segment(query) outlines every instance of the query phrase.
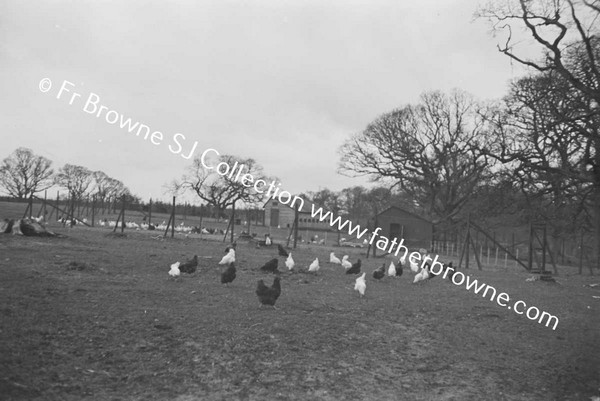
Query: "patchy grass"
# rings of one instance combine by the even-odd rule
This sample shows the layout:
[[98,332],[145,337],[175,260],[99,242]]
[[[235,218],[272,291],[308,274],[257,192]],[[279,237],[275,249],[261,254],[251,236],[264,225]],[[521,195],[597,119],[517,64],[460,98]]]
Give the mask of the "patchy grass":
[[[341,266],[326,263],[331,248],[303,246],[292,251],[299,271],[282,274],[282,294],[275,308],[260,307],[254,291],[259,277],[270,284],[273,276],[257,271],[262,264],[277,255],[277,247],[257,249],[249,243],[238,243],[237,277],[230,287],[219,285],[220,261],[226,244],[219,241],[180,236],[173,239],[154,239],[151,232],[126,231],[127,237],[107,236],[108,229],[77,227],[68,230],[56,225],[49,228],[67,236],[63,238],[32,238],[0,234],[0,393],[5,400],[104,400],[328,400],[351,399],[460,400],[581,400],[600,393],[600,352],[598,345],[600,322],[600,290],[583,286],[596,278],[561,274],[558,284],[524,281],[530,275],[516,270],[470,270],[473,276],[520,300],[556,315],[560,320],[556,332],[440,278],[418,285],[412,285],[413,273],[405,270],[403,277],[375,281],[370,273],[383,262],[364,259],[365,250],[332,248],[339,256],[348,252],[352,261],[361,256],[367,275],[367,295],[361,300],[353,289],[355,276],[345,275]],[[186,260],[197,253],[199,257],[199,272],[172,280],[167,273],[172,262]],[[322,266],[318,275],[306,274],[307,266],[318,256]],[[285,270],[284,258],[280,257],[280,270]]]

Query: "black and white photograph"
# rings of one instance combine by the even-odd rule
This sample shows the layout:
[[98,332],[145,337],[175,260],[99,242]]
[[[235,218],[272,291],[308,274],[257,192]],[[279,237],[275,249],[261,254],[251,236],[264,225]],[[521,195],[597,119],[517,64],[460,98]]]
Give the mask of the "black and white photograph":
[[600,401],[600,0],[31,0],[3,0],[0,11],[0,400],[215,401],[334,401],[341,400],[472,401]]

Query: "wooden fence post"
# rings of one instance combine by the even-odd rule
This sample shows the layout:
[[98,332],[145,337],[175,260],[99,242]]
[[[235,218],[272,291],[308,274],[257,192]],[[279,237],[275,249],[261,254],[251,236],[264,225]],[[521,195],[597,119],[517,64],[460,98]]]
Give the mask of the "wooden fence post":
[[172,239],[174,236],[175,218],[176,199],[176,198],[174,195],[173,198],[172,217],[171,236]]
[[96,195],[93,195],[92,202],[92,213],[91,226],[94,227],[95,213],[95,209]]

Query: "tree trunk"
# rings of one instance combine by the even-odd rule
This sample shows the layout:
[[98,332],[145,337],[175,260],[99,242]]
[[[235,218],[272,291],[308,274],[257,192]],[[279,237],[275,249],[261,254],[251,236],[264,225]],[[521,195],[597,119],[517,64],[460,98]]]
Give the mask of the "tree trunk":
[[595,266],[600,272],[600,183],[596,183],[595,194],[594,199],[595,203],[593,206],[593,211],[595,214],[594,241],[595,261],[596,261]]
[[[595,148],[595,164],[593,172],[594,181],[593,184],[595,186],[594,191],[592,210],[595,215],[594,240],[595,262],[595,267],[600,270],[600,139],[596,139],[594,148]],[[599,129],[596,129],[596,138],[600,135]]]
[[232,206],[231,221],[231,227],[230,242],[233,243],[234,241],[234,237],[235,219],[235,201]]
[[247,231],[248,235],[250,235],[251,225],[251,219],[252,217],[251,210],[249,207],[246,212],[247,222]]

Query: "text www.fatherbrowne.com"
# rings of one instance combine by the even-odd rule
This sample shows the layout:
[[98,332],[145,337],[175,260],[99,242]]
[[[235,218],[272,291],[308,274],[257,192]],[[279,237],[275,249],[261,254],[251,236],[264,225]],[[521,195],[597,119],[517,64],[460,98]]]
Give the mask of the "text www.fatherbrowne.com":
[[[529,320],[536,321],[540,324],[544,324],[547,328],[554,322],[552,329],[555,331],[559,321],[557,317],[545,311],[540,311],[536,306],[527,307],[527,304],[521,300],[515,302],[509,306],[510,296],[506,293],[502,292],[496,296],[497,292],[494,287],[483,283],[479,284],[477,279],[471,280],[471,276],[465,276],[463,273],[455,271],[451,268],[447,268],[443,276],[445,278],[447,274],[452,274],[451,281],[456,285],[461,285],[466,282],[465,286],[468,291],[472,289],[475,294],[479,294],[483,290],[481,295],[484,299],[490,290],[491,296],[489,300],[493,302],[495,298],[498,305],[509,309],[520,315],[525,315]],[[439,272],[443,271],[443,265],[438,262],[440,266]],[[431,269],[433,272],[433,264]]]
[[[553,323],[552,329],[555,331],[559,321],[557,317],[545,311],[541,311],[535,306],[528,307],[524,301],[519,300],[510,305],[510,296],[503,292],[497,295],[497,290],[493,287],[484,283],[480,284],[477,279],[471,279],[471,277],[444,265],[438,261],[439,255],[432,259],[428,256],[423,259],[420,268],[424,268],[427,263],[431,261],[429,271],[436,275],[444,273],[442,277],[445,278],[450,275],[449,279],[456,285],[461,286],[466,282],[466,288],[469,292],[472,288],[475,294],[480,294],[485,298],[490,291],[490,301],[495,301],[499,306],[507,308],[520,315],[524,315],[530,320],[536,321],[540,324],[544,323],[547,328]],[[335,219],[331,212],[324,213],[321,207],[316,210],[313,203],[311,214],[313,218],[316,217],[322,222],[328,220],[329,225],[333,227],[337,224],[337,229],[341,231],[346,227],[349,235],[354,235],[359,239],[367,233],[368,229],[361,230],[360,225],[354,225],[348,220],[343,221],[338,215]],[[408,254],[408,249],[404,244],[404,238],[399,243],[395,237],[391,241],[387,238],[379,234],[382,228],[378,227],[371,233],[369,244],[373,244],[373,241],[377,238],[375,246],[379,249],[398,256],[401,251],[405,254],[399,258],[406,259]],[[422,255],[418,252],[411,252],[407,259],[418,265],[417,260],[421,260]]]

